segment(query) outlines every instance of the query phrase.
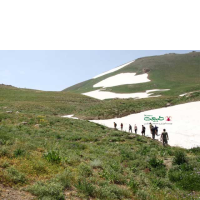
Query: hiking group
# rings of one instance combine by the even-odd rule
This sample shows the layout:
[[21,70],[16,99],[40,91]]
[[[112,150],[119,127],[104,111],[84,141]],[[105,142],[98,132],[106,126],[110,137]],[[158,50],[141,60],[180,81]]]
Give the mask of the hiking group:
[[[162,141],[163,145],[164,146],[168,144],[169,137],[167,131],[166,133],[166,129],[163,129],[163,133],[162,131],[160,139]],[[150,130],[152,137],[153,140],[155,140],[155,135],[159,136],[158,133],[158,128],[155,124],[155,128],[150,122]],[[143,124],[142,126],[142,132],[141,130],[142,136],[145,136],[146,127]],[[138,128],[136,124],[135,123],[134,128],[135,134],[137,134],[137,132]],[[132,126],[133,125],[129,124],[129,132],[132,133]],[[122,122],[120,126],[121,127],[121,131],[125,130],[124,129],[124,126]],[[114,122],[114,129],[117,130],[117,124],[118,123]]]

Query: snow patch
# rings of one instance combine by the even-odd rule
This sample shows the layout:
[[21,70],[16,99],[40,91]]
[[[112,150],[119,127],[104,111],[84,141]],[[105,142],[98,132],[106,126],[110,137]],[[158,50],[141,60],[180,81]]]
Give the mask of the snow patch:
[[194,92],[190,92],[179,95],[180,96],[182,97],[187,95],[190,94],[197,92],[200,92],[198,91],[192,91]]
[[185,93],[185,94],[178,95],[182,97],[188,94],[189,93]]
[[72,117],[75,115],[64,115],[66,116],[61,116],[65,118],[78,119],[77,117]]
[[92,78],[95,79],[105,75],[116,71],[134,62],[135,61],[132,61],[130,62],[120,66],[108,71],[94,77]]
[[82,94],[88,96],[101,100],[110,99],[118,98],[121,99],[136,98],[140,99],[144,98],[153,97],[158,97],[162,95],[151,96],[149,95],[152,95],[152,92],[159,91],[167,91],[170,89],[161,89],[147,90],[146,92],[134,93],[123,93],[125,94],[119,93],[115,93],[106,91],[102,91],[105,89],[101,90],[103,89],[99,90],[97,90],[85,93]]
[[[158,124],[159,130],[159,135],[165,128],[169,135],[169,144],[172,146],[177,146],[189,149],[195,147],[200,146],[200,126],[198,126],[199,122],[200,101],[194,102],[163,108],[152,110],[130,115],[125,117],[106,120],[91,120],[92,122],[100,124],[108,127],[113,128],[113,123],[116,122],[118,126],[116,127],[120,129],[120,124],[123,123],[124,125],[124,130],[128,132],[128,127],[130,123],[133,128],[136,123],[138,127],[138,132],[141,136],[141,128],[146,122],[145,128],[146,126],[146,136],[152,137],[151,136],[149,125],[147,121],[144,121],[144,116],[147,115],[157,116],[157,117],[161,116],[165,118],[166,116],[170,116],[172,120],[171,122],[163,121]],[[160,136],[156,136],[156,139],[160,140]]]
[[94,87],[112,87],[122,85],[131,84],[135,84],[149,82],[151,81],[148,79],[148,75],[147,73],[139,75],[136,75],[136,73],[120,73],[122,74],[118,74],[114,76],[113,76],[101,81],[93,86]]

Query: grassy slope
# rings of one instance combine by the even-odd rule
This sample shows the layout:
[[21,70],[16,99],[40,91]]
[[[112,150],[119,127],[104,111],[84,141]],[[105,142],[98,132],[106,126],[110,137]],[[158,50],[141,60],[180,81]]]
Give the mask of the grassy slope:
[[[200,176],[196,173],[200,171],[200,152],[198,148],[196,152],[172,147],[163,148],[160,143],[140,136],[132,137],[127,133],[113,130],[85,121],[60,118],[52,114],[70,114],[74,112],[83,116],[97,115],[91,112],[97,109],[105,112],[105,118],[108,115],[107,110],[111,109],[112,114],[114,109],[119,108],[124,112],[128,110],[135,101],[131,100],[125,100],[105,101],[105,105],[100,101],[77,94],[58,92],[45,92],[12,88],[6,89],[4,87],[0,89],[0,137],[0,183],[18,188],[22,188],[29,191],[40,199],[55,199],[59,200],[64,199],[64,194],[68,199],[78,197],[85,199],[89,198],[98,199],[190,199],[199,196],[200,184]],[[138,109],[160,105],[152,99],[140,101],[142,106],[134,109]],[[171,163],[178,151],[184,153],[187,157],[186,163],[183,155],[179,154],[180,160],[185,163],[177,165]],[[190,100],[195,100],[199,97],[199,93],[192,95]],[[13,112],[9,114],[5,112],[7,110],[20,111],[20,113]],[[188,98],[183,97],[181,101],[188,101]],[[28,122],[25,126],[20,122]],[[41,126],[34,126],[39,123]],[[196,192],[191,194],[191,190]]]
[[[133,63],[117,71],[103,76],[96,79],[92,79],[88,81],[76,85],[66,89],[63,91],[72,91],[77,93],[81,93],[91,91],[98,88],[93,88],[93,85],[111,76],[121,73],[131,72],[135,72],[139,74],[143,73],[143,69],[147,68],[151,70],[149,73],[149,78],[151,82],[139,84],[129,85],[125,85],[107,88],[107,90],[119,93],[123,93],[142,92],[146,90],[153,89],[172,89],[167,92],[162,92],[163,95],[169,96],[173,95],[177,95],[191,91],[200,90],[200,52],[194,52],[187,54],[168,54],[160,56],[155,56],[142,58],[138,59]],[[159,92],[156,93],[159,94]]]
[[137,100],[131,99],[118,99],[108,100],[102,101],[82,95],[74,93],[68,92],[45,92],[41,91],[24,89],[20,89],[12,87],[0,87],[0,111],[4,112],[9,111],[24,113],[40,114],[51,115],[61,115],[74,114],[78,117],[84,119],[105,119],[125,116],[131,114],[158,108],[165,107],[167,103],[171,103],[173,105],[194,101],[200,100],[200,92],[193,93],[188,97],[175,97],[171,96],[167,97],[151,98]]
[[[98,100],[84,96],[79,94],[60,92],[48,92],[33,90],[24,89],[20,89],[12,87],[8,88],[2,87],[0,85],[0,110],[8,110],[23,112],[42,114],[51,114],[55,115],[62,114],[71,114],[80,110],[89,108],[90,106],[99,102]],[[3,108],[6,107],[8,108]]]

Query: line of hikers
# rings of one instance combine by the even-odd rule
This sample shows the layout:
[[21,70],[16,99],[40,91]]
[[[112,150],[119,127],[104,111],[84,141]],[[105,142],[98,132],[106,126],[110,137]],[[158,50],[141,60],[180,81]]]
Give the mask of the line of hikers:
[[[166,133],[166,129],[163,129],[163,131],[161,135],[160,139],[163,143],[163,147],[164,146],[168,144],[169,137],[167,131]],[[158,133],[158,128],[155,124],[155,128],[150,122],[150,131],[152,135],[152,139],[155,140],[155,135],[159,136]],[[146,127],[143,124],[142,126],[142,132],[141,130],[142,136],[145,136]],[[137,130],[138,130],[137,126],[135,123],[134,128],[135,134],[137,134]],[[132,126],[133,125],[129,124],[129,132],[132,133]],[[117,124],[118,123],[114,122],[114,127],[117,131]],[[123,131],[123,127],[124,127],[123,123],[121,123],[121,131]]]

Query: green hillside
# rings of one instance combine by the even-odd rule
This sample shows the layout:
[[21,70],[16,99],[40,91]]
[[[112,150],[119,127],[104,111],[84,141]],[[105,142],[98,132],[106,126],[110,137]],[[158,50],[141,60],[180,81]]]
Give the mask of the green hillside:
[[176,96],[187,92],[199,90],[200,88],[200,52],[192,52],[187,54],[169,54],[158,56],[147,57],[141,58],[119,70],[109,74],[77,84],[64,90],[65,91],[72,91],[76,93],[83,93],[91,91],[98,89],[99,88],[93,88],[93,85],[107,78],[121,73],[134,72],[138,75],[144,73],[145,70],[148,70],[148,77],[152,82],[144,83],[118,86],[106,88],[106,90],[118,93],[126,93],[143,92],[147,90],[156,89],[170,89],[170,91],[160,93],[156,91],[156,94],[161,94],[165,96]]
[[[26,191],[34,196],[34,199],[45,200],[84,199],[101,199],[110,200],[115,199],[158,200],[197,199],[200,195],[200,152],[199,148],[188,150],[174,147],[170,147],[163,148],[159,142],[140,136],[133,136],[127,133],[111,129],[83,120],[77,120],[61,118],[62,114],[74,114],[83,118],[94,118],[98,115],[105,118],[114,115],[126,114],[130,112],[138,112],[142,109],[150,109],[154,107],[162,107],[168,102],[175,104],[183,102],[200,100],[200,92],[192,93],[190,97],[181,97],[175,101],[175,99],[170,97],[165,97],[153,99],[133,100],[113,100],[101,101],[78,94],[67,92],[46,92],[34,90],[20,89],[9,86],[0,86],[0,199],[3,199],[5,186],[8,193],[11,187],[15,191]],[[25,200],[30,200],[29,195]],[[15,197],[19,194],[16,192]]]
[[28,113],[44,115],[49,115],[60,116],[73,114],[79,118],[88,120],[91,119],[106,119],[125,116],[130,114],[137,113],[148,110],[165,107],[169,103],[173,105],[200,100],[200,92],[194,92],[188,96],[180,97],[167,96],[165,97],[152,98],[133,100],[135,99],[114,99],[102,101],[79,94],[70,92],[47,92],[43,91],[26,89],[22,89],[4,85],[0,85],[0,111],[4,112],[8,111],[24,113]]

